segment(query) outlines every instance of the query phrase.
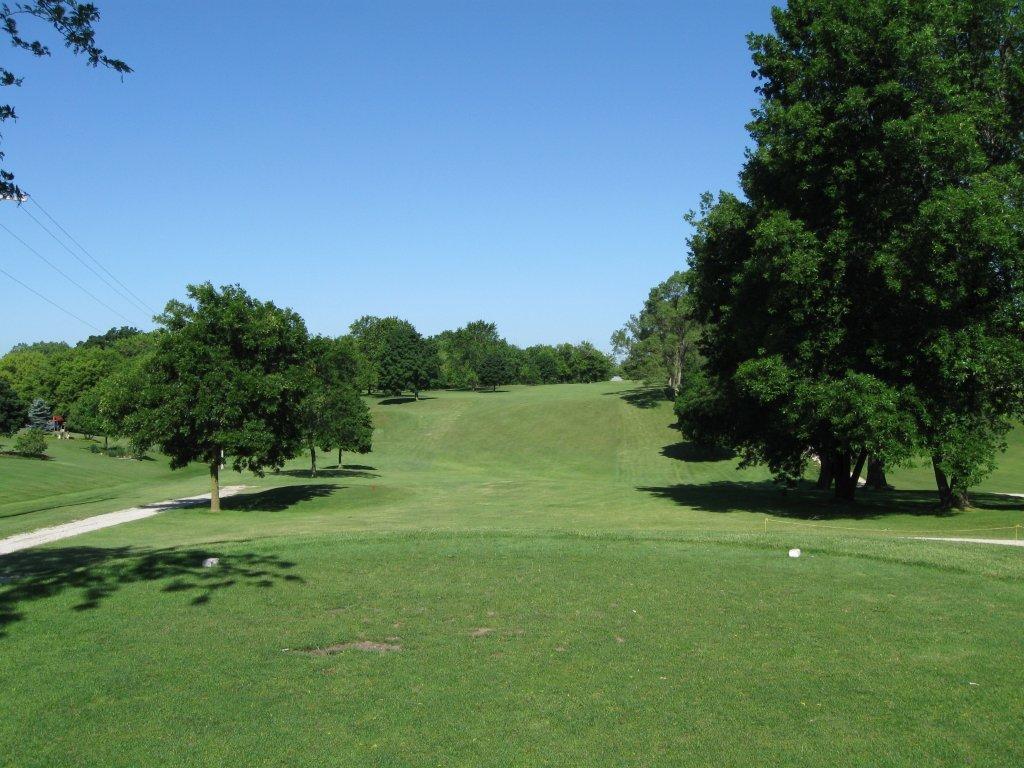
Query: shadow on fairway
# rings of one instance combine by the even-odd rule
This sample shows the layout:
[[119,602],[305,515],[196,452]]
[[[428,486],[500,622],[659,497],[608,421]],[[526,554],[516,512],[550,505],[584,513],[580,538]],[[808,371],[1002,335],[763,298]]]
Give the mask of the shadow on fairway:
[[[330,483],[311,484],[313,483],[281,486],[254,493],[242,493],[222,499],[222,508],[231,510],[251,512],[280,512],[302,502],[314,499],[327,497],[343,487]],[[308,473],[295,475],[293,471],[279,473],[283,475],[308,476]]]
[[359,477],[372,478],[381,477],[377,473],[355,468],[355,466],[344,467],[340,469],[336,465],[319,469],[315,478],[311,473],[311,470],[307,469],[283,470],[278,474],[294,477],[298,477],[314,479],[320,478]]
[[735,452],[728,449],[711,447],[702,447],[691,441],[683,441],[665,446],[660,451],[661,455],[671,459],[690,462],[717,462],[736,458]]
[[417,398],[409,396],[403,396],[399,397],[393,397],[385,398],[379,401],[377,405],[397,405],[416,402],[436,399],[435,397],[421,396]]
[[[208,603],[216,592],[235,586],[268,588],[281,581],[304,582],[300,576],[288,572],[295,564],[272,555],[245,553],[226,554],[206,549],[149,549],[129,547],[102,548],[92,547],[60,547],[28,550],[0,556],[0,637],[5,636],[7,626],[23,618],[20,608],[26,603],[53,597],[70,590],[79,593],[81,599],[71,608],[76,611],[93,610],[120,588],[138,582],[163,582],[162,591],[192,594],[191,606]],[[203,561],[211,557],[220,558],[215,567],[203,567]]]
[[604,393],[605,396],[618,396],[629,404],[642,409],[649,409],[657,407],[661,403],[670,401],[664,389],[657,387],[645,387],[616,392],[612,392]]
[[[708,484],[653,487],[638,487],[639,491],[670,500],[697,510],[717,513],[748,512],[808,520],[875,519],[891,515],[905,515],[952,518],[961,513],[945,511],[938,508],[934,491],[914,490],[873,491],[865,488],[858,489],[856,502],[836,502],[831,491],[819,491],[806,482],[791,490],[765,482],[713,482]],[[1024,511],[1024,499],[984,493],[973,493],[970,498],[973,508],[989,510]]]

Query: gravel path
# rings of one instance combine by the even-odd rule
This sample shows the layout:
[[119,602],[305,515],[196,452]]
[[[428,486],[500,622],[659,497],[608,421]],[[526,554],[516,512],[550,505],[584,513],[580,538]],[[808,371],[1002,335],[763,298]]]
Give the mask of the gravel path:
[[[189,506],[209,500],[210,493],[200,495],[176,499],[99,515],[8,537],[0,540],[0,555],[6,554],[75,536],[84,533],[132,521],[151,517],[167,510]],[[221,498],[234,495],[246,487],[242,485],[223,487],[220,492]]]
[[949,537],[913,537],[918,540],[935,541],[970,543],[974,543],[1024,547],[1024,540],[1004,539],[967,538]]

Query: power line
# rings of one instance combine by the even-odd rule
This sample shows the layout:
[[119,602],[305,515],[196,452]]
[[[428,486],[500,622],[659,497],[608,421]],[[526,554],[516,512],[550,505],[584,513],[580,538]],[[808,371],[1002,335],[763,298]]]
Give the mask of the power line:
[[50,221],[96,265],[108,275],[129,294],[143,307],[154,315],[159,313],[147,304],[115,275],[100,262],[79,242],[47,211],[38,202],[33,195],[28,198]]
[[[74,258],[112,290],[125,300],[132,304],[134,309],[139,302],[135,301],[128,295],[122,291],[76,253],[63,241],[59,238],[34,216],[23,206],[19,206],[24,213],[30,218],[47,234]],[[142,312],[148,311],[144,305],[138,305]]]
[[24,288],[71,317],[91,328],[99,333],[100,329],[94,325],[75,314],[53,301],[43,294],[37,291],[9,273],[1,267],[0,272]]
[[6,225],[0,223],[0,227],[32,253],[58,273],[102,306],[120,317],[130,324],[131,320],[105,302],[68,275],[58,267],[10,230]]

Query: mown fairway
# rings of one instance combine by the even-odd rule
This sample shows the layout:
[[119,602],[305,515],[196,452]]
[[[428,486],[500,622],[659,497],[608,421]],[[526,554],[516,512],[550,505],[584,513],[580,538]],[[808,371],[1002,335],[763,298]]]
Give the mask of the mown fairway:
[[[875,531],[952,531],[1021,523],[1024,500],[981,493],[972,512],[936,518],[925,471],[892,473],[897,492],[863,495],[857,508],[839,507],[808,489],[784,493],[726,458],[697,452],[669,428],[671,409],[625,384],[517,388],[499,393],[431,393],[428,400],[375,405],[375,451],[310,477],[302,460],[261,481],[225,473],[224,483],[249,482],[252,492],[228,501],[224,513],[181,510],[0,559],[0,691],[0,765],[660,765],[1014,765],[1024,760],[1016,728],[1024,711],[1019,637],[1024,621],[1024,551],[1017,549],[909,541]],[[171,475],[162,459],[142,463],[95,456],[73,441],[54,445],[49,463],[0,456],[0,535],[206,489],[202,468]],[[1020,432],[987,490],[1024,492]],[[317,650],[360,641],[385,644],[386,650]],[[207,555],[223,558],[218,569],[199,566]],[[790,545],[806,549],[798,561],[785,556]]]

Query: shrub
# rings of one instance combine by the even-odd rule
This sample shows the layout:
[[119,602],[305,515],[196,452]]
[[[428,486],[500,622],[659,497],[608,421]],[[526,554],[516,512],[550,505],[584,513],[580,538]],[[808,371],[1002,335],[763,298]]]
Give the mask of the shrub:
[[40,429],[32,428],[18,434],[14,443],[14,451],[25,456],[41,457],[45,455],[47,444],[45,433]]

